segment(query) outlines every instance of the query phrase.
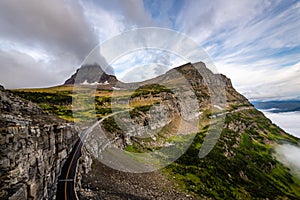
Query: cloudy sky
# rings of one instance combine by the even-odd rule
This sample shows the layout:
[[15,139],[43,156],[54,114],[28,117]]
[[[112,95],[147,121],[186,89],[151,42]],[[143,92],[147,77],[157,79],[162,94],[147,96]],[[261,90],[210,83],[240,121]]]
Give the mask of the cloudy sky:
[[[106,0],[48,0],[0,0],[0,83],[7,88],[42,87],[60,84],[74,72],[93,48],[98,44],[126,31],[137,28],[150,27],[158,27],[172,29],[183,33],[192,39],[207,52],[218,71],[231,78],[235,87],[250,99],[271,99],[300,98],[300,2],[292,0],[245,0],[241,1],[233,0],[200,0],[196,1],[172,0],[159,1],[147,0]],[[163,72],[175,62],[164,62],[166,56],[150,51],[154,61],[170,66],[159,65],[162,70],[152,69],[150,74],[157,72]],[[128,66],[122,70],[118,69],[115,75],[120,76],[129,70]],[[144,70],[138,69],[136,73],[145,78]]]

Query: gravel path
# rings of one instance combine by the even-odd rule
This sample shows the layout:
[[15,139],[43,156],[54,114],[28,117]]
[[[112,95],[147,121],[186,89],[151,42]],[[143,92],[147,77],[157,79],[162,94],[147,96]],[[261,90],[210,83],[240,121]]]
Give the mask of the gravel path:
[[97,161],[94,161],[92,173],[91,171],[89,174],[83,176],[82,183],[82,188],[80,192],[80,199],[90,199],[119,200],[124,199],[129,200],[147,200],[158,199],[162,200],[193,199],[197,199],[189,194],[185,194],[181,192],[176,189],[175,185],[170,181],[162,173],[158,171],[149,173],[138,174],[121,172],[110,168]]

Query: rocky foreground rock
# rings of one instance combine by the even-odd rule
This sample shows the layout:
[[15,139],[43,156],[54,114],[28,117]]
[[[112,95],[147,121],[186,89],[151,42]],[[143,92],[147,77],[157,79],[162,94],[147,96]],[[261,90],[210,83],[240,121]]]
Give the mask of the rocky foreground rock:
[[58,177],[60,173],[61,167],[64,162],[74,143],[78,138],[79,129],[73,125],[46,113],[34,104],[15,96],[10,92],[6,90],[0,85],[0,175],[0,199],[20,200],[29,199],[51,199],[55,198],[55,194]]

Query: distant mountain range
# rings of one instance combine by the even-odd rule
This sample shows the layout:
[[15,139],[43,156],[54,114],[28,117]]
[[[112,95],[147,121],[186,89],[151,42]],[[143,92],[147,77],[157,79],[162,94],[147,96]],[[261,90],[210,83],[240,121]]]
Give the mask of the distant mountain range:
[[283,101],[277,100],[273,101],[255,101],[251,102],[257,109],[264,110],[268,110],[268,111],[273,113],[288,112],[293,112],[300,111],[300,100],[285,100]]

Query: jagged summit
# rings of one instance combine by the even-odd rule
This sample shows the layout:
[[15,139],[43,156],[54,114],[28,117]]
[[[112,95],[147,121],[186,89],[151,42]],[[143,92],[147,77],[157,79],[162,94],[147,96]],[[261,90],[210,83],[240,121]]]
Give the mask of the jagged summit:
[[70,78],[65,81],[64,85],[76,84],[91,85],[115,85],[117,81],[118,82],[117,78],[113,75],[108,74],[103,70],[99,64],[95,63],[96,64],[91,64],[83,65],[78,69],[76,71]]
[[[187,78],[199,78],[199,75],[205,78],[206,81],[213,80],[217,81],[218,80],[223,81],[222,85],[223,84],[227,87],[232,87],[232,85],[231,80],[224,75],[222,74],[216,74],[212,72],[209,68],[207,68],[206,64],[200,61],[201,62],[191,63],[190,62],[180,66],[174,68],[173,70],[175,70],[180,72],[183,74],[189,74],[191,75]],[[220,83],[215,83],[218,84],[222,84]],[[206,83],[204,84],[208,84],[210,83]]]

